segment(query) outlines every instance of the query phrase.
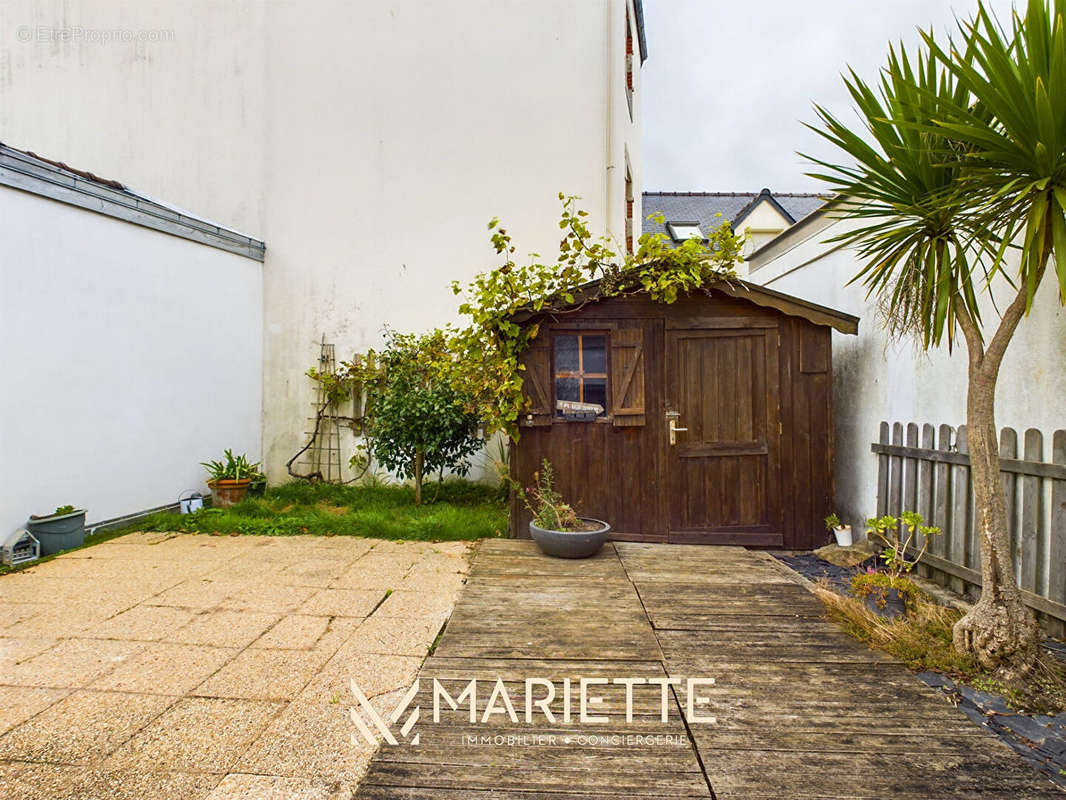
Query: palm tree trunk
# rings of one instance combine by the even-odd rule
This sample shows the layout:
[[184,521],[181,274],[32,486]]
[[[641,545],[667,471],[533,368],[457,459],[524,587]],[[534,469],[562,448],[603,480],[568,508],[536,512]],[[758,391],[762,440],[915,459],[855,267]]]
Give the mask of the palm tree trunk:
[[994,409],[996,384],[1003,355],[1025,310],[1026,300],[1024,287],[1006,311],[986,350],[978,326],[964,309],[957,315],[968,347],[967,425],[978,538],[981,552],[982,591],[979,601],[953,628],[953,641],[956,649],[973,656],[984,669],[999,671],[1008,681],[1021,678],[1030,672],[1038,656],[1039,628],[1032,612],[1024,603],[1014,576],[1004,498],[1001,485],[998,440]]

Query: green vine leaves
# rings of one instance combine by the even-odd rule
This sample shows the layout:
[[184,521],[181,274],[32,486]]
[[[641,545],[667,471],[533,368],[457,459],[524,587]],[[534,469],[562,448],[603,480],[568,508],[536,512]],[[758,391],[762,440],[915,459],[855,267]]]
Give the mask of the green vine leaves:
[[[528,263],[518,263],[512,237],[496,218],[489,223],[491,242],[504,263],[495,269],[478,274],[466,285],[453,281],[452,292],[461,298],[458,312],[469,320],[465,326],[448,325],[418,336],[386,331],[387,345],[384,351],[370,351],[343,363],[335,376],[308,370],[307,375],[322,386],[326,406],[333,411],[348,400],[355,400],[355,423],[369,441],[354,458],[365,469],[372,451],[378,450],[374,429],[388,410],[381,404],[400,366],[389,353],[401,352],[416,359],[419,379],[411,384],[412,392],[423,386],[428,397],[448,385],[467,413],[476,415],[486,436],[501,430],[515,440],[519,435],[517,421],[529,404],[523,393],[522,353],[539,333],[538,318],[558,318],[604,298],[645,293],[654,301],[670,305],[686,294],[702,290],[715,283],[736,277],[735,266],[740,261],[743,238],[734,234],[726,220],[704,240],[691,238],[673,247],[664,234],[643,234],[634,253],[627,253],[608,238],[595,236],[590,228],[588,212],[577,207],[579,197],[558,194],[562,207],[559,228],[562,234],[556,259],[548,260],[533,252]],[[648,217],[664,224],[662,213]],[[524,325],[515,320],[523,314]]]
[[[488,225],[495,250],[505,261],[499,268],[479,274],[464,287],[458,281],[452,282],[452,292],[463,297],[458,311],[470,320],[466,328],[447,327],[450,351],[455,355],[448,364],[460,393],[469,398],[482,418],[486,431],[503,431],[517,440],[517,420],[529,403],[522,393],[522,353],[539,332],[539,324],[519,325],[514,318],[521,313],[559,317],[602,298],[647,293],[654,301],[672,305],[681,296],[736,277],[735,265],[740,261],[744,238],[734,234],[726,220],[704,240],[692,237],[673,248],[663,233],[641,235],[635,253],[625,253],[606,237],[595,237],[588,226],[588,212],[577,208],[578,197],[559,194],[562,210],[559,227],[563,234],[555,263],[543,263],[535,252],[527,265],[515,261],[516,248],[508,231],[494,218]],[[663,224],[662,213],[648,217]]]

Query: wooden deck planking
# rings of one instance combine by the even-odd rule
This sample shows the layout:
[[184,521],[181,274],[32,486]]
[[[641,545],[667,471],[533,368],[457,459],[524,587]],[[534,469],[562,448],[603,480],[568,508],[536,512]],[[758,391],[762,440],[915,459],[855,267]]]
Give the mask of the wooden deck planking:
[[[420,745],[380,748],[356,796],[365,800],[433,799],[558,800],[565,798],[709,798],[720,800],[922,798],[1062,798],[1054,787],[897,662],[850,639],[825,618],[819,601],[767,556],[737,548],[612,543],[595,559],[578,562],[544,558],[529,541],[496,540],[483,543],[467,584],[433,656],[423,664],[416,700],[424,721],[432,719],[432,677],[454,692],[478,677],[478,709],[483,709],[497,677],[515,700],[518,725],[503,715],[472,726],[467,709],[442,711],[440,723],[419,722]],[[607,724],[585,725],[547,721],[538,712],[532,724],[524,723],[524,678],[651,677],[715,677],[717,685],[703,689],[699,713],[716,715],[717,725],[683,724],[684,696],[672,695],[668,722],[659,721],[658,687],[635,688],[633,720],[624,719],[622,686],[596,686],[596,693],[606,698]],[[607,737],[595,746],[575,744],[580,737],[645,736],[669,734],[678,745],[638,748]],[[554,743],[531,746],[470,742],[468,736],[555,736]],[[549,708],[562,712],[558,698]]]
[[1062,797],[1061,793],[993,737],[975,725],[892,658],[851,639],[825,617],[821,603],[776,560],[764,553],[731,553],[717,562],[712,552],[687,558],[684,553],[664,553],[669,564],[693,562],[701,573],[697,581],[674,569],[656,575],[649,561],[651,550],[620,543],[616,547],[654,626],[669,675],[714,675],[717,685],[700,693],[709,700],[699,710],[717,717],[717,725],[690,727],[717,800],[753,800],[757,798],[917,798]]

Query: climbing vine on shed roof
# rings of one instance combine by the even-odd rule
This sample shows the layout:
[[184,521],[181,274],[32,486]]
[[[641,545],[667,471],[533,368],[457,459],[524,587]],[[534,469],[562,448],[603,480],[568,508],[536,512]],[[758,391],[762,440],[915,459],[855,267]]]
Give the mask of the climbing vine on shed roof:
[[[539,332],[539,324],[520,324],[519,315],[562,317],[597,299],[646,293],[654,301],[670,304],[685,294],[737,276],[734,267],[741,259],[742,237],[736,236],[726,220],[704,240],[691,238],[672,248],[665,234],[643,234],[634,253],[627,253],[608,238],[593,236],[588,224],[588,212],[577,208],[578,197],[559,194],[562,210],[559,226],[562,233],[557,259],[551,262],[532,252],[529,263],[518,264],[512,237],[496,218],[489,223],[492,243],[505,262],[495,269],[479,274],[464,287],[456,280],[452,285],[454,294],[464,297],[458,311],[471,319],[465,328],[449,328],[450,348],[457,355],[446,365],[461,392],[469,397],[481,415],[487,431],[502,430],[517,439],[517,420],[528,404],[523,394],[520,356]],[[650,216],[662,223],[661,213]]]

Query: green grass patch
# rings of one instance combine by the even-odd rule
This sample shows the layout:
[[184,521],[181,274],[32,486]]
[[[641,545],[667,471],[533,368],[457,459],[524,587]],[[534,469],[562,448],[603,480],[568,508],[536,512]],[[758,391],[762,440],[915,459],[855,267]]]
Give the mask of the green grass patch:
[[[445,482],[434,500],[415,507],[413,489],[399,485],[343,486],[328,484],[291,483],[267,489],[262,497],[250,498],[228,509],[206,509],[191,514],[159,513],[151,515],[127,530],[174,531],[226,534],[248,534],[282,536],[300,534],[361,536],[386,539],[406,539],[431,541],[470,540],[500,536],[507,532],[507,511],[498,488],[456,480]],[[433,499],[436,487],[430,486],[426,493]]]

